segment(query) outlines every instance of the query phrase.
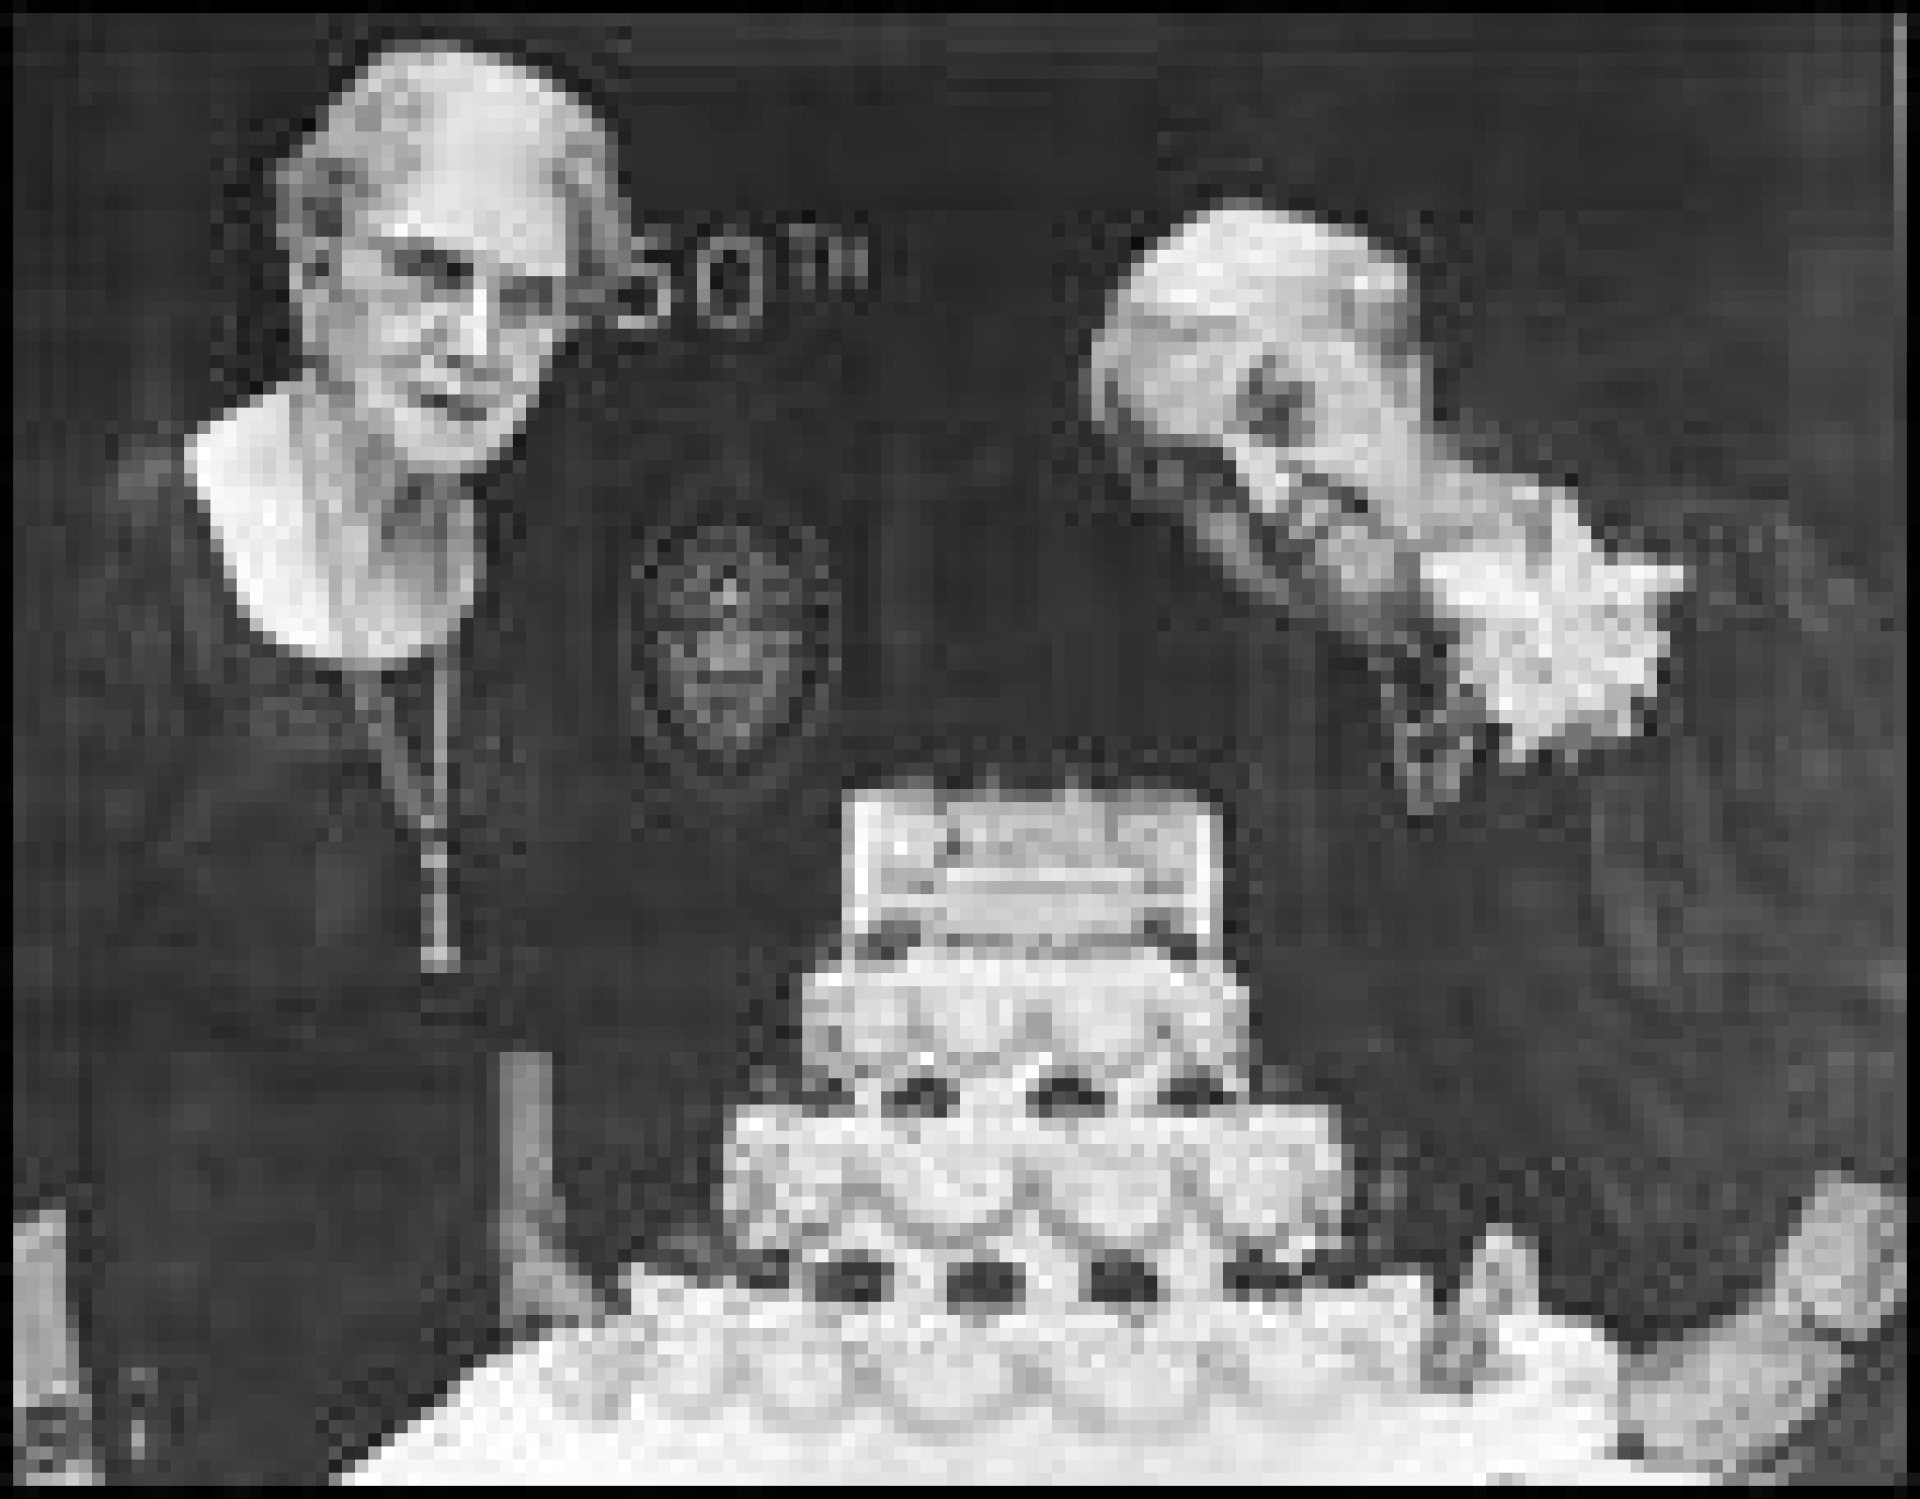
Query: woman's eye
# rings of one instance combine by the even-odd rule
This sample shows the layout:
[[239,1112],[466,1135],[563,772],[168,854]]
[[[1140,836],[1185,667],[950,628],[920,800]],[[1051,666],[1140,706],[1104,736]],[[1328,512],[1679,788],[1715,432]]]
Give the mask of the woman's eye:
[[508,317],[520,320],[529,320],[551,317],[557,313],[562,303],[562,291],[556,283],[542,281],[529,281],[508,286],[501,293],[501,309]]
[[427,247],[413,247],[393,252],[389,262],[395,274],[403,279],[435,292],[452,292],[461,290],[467,285],[471,275],[471,267],[458,256]]
[[1312,390],[1305,382],[1290,376],[1273,361],[1259,366],[1249,374],[1240,394],[1238,417],[1246,432],[1261,441],[1283,449],[1305,445],[1311,437]]

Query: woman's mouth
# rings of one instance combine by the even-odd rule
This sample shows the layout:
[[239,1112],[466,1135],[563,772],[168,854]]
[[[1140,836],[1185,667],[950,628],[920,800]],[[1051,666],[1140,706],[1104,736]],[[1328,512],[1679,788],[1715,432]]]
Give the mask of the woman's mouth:
[[417,388],[411,393],[415,404],[440,416],[464,425],[476,424],[486,419],[492,409],[491,403],[465,396]]

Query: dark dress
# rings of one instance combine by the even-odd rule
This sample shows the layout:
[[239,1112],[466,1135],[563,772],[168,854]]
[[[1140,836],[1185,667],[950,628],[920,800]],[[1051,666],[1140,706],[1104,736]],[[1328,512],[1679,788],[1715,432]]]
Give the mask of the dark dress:
[[[1900,604],[1844,570],[1780,502],[1669,489],[1626,493],[1601,486],[1579,490],[1580,511],[1610,543],[1689,565],[1689,587],[1668,610],[1673,647],[1646,733],[1567,766],[1502,769],[1483,756],[1456,803],[1423,820],[1410,817],[1389,768],[1380,699],[1360,653],[1239,595],[1160,517],[1132,518],[1101,546],[1112,601],[1101,646],[1126,667],[1109,695],[1113,739],[1180,752],[1197,738],[1228,745],[1228,945],[1252,992],[1256,1048],[1331,1099],[1368,1159],[1398,1158],[1408,1189],[1344,1272],[1413,1261],[1449,1286],[1490,1223],[1511,1223],[1538,1245],[1549,1304],[1599,1321],[1628,1347],[1644,1348],[1705,1327],[1759,1290],[1800,1207],[1824,1171],[1907,1189],[1905,1042],[1905,626]],[[1800,1438],[1811,1476],[1880,1481],[1905,1469],[1905,1315],[1864,1348],[1838,1397]],[[1206,710],[1208,657],[1245,670],[1224,733]]]
[[[495,1059],[505,1045],[587,1045],[613,1029],[657,1071],[631,1074],[718,1094],[713,1075],[673,1060],[721,1057],[737,994],[727,868],[690,824],[649,812],[638,770],[600,755],[574,701],[563,612],[573,557],[542,543],[538,513],[514,541],[517,495],[485,494],[490,560],[478,606],[462,627],[462,675],[453,746],[456,923],[465,960],[458,975],[424,977],[420,964],[422,885],[416,840],[391,800],[340,675],[265,638],[241,611],[185,463],[182,435],[132,445],[106,485],[67,512],[60,596],[42,611],[44,689],[28,695],[16,742],[16,852],[25,889],[16,894],[16,1075],[67,1080],[38,1148],[16,1158],[16,1204],[64,1197],[76,1216],[84,1337],[98,1372],[105,1448],[117,1471],[224,1483],[319,1478],[406,1422],[497,1339]],[[416,756],[427,742],[429,667],[422,661],[386,674]],[[131,1465],[127,1378],[151,1368],[158,1391],[146,1461]],[[665,1156],[649,1122],[679,1118],[671,1088],[629,1113],[627,1133]]]
[[[1063,527],[1045,602],[1057,639],[1086,643],[1086,671],[1008,686],[987,710],[943,711],[940,684],[848,733],[807,811],[775,810],[733,854],[684,810],[671,782],[603,742],[569,702],[563,598],[534,548],[492,547],[484,601],[469,622],[457,763],[461,976],[420,977],[418,861],[334,675],[264,641],[238,612],[172,443],[144,447],[75,531],[77,591],[53,615],[63,691],[21,737],[28,844],[57,851],[55,875],[16,895],[16,960],[37,1055],[85,1063],[79,1140],[27,1195],[65,1189],[87,1207],[94,1365],[160,1369],[168,1472],[226,1482],[331,1472],[408,1419],[494,1342],[492,1060],[504,1043],[556,1051],[559,1169],[573,1253],[603,1279],[713,1201],[716,1148],[752,1059],[792,1060],[790,988],[838,910],[837,782],[1002,769],[1044,785],[1072,769],[1205,789],[1228,812],[1228,946],[1255,996],[1258,1045],[1333,1097],[1362,1141],[1406,1156],[1411,1197],[1377,1248],[1452,1275],[1488,1222],[1509,1221],[1541,1244],[1549,1299],[1641,1345],[1698,1326],[1752,1292],[1817,1170],[1840,1169],[1904,1187],[1904,726],[1903,637],[1872,598],[1852,596],[1799,531],[1670,501],[1620,523],[1697,567],[1654,733],[1570,771],[1483,772],[1441,817],[1410,823],[1385,777],[1376,705],[1356,662],[1335,643],[1316,644],[1312,681],[1278,683],[1279,725],[1248,709],[1235,652],[1251,622],[1174,539],[1135,525],[1110,547]],[[1904,1317],[1809,1435],[1821,1477],[1877,1479],[1904,1465]],[[1313,696],[1318,785],[1277,804],[1252,790],[1297,697]],[[394,674],[409,735],[424,731],[423,671]],[[1316,846],[1321,876],[1286,886],[1280,843]],[[300,1204],[269,1229],[250,1204]]]
[[[1483,762],[1458,804],[1421,823],[1393,813],[1393,790],[1377,775],[1351,785],[1339,824],[1344,910],[1377,913],[1371,930],[1417,959],[1369,984],[1357,1007],[1376,1019],[1386,1043],[1346,1068],[1356,1116],[1400,1137],[1410,1154],[1407,1242],[1442,1269],[1455,1269],[1486,1222],[1514,1222],[1540,1244],[1550,1303],[1600,1320],[1629,1347],[1647,1347],[1727,1314],[1762,1286],[1798,1207],[1825,1171],[1906,1189],[1904,623],[1895,605],[1838,569],[1801,524],[1673,492],[1649,496],[1581,495],[1583,509],[1602,536],[1691,567],[1690,587],[1669,612],[1674,644],[1646,734],[1566,767],[1501,770]],[[1809,1476],[1881,1481],[1904,1470],[1905,1315],[1867,1346],[1838,1398],[1800,1438]],[[1335,734],[1379,733],[1355,690]],[[1331,764],[1380,764],[1351,738]]]

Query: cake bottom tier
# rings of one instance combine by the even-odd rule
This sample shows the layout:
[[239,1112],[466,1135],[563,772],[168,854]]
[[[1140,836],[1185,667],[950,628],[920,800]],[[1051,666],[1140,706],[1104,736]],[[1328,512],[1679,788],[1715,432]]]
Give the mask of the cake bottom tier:
[[1607,1459],[1615,1434],[1612,1403],[1568,1382],[1554,1367],[1532,1370],[1469,1397],[1398,1387],[1353,1372],[1306,1379],[1254,1402],[1219,1395],[1171,1430],[1118,1426],[1093,1432],[1048,1401],[1026,1401],[994,1420],[943,1433],[906,1427],[884,1403],[864,1400],[817,1422],[781,1418],[753,1399],[721,1399],[703,1407],[666,1403],[620,1359],[634,1355],[593,1331],[563,1334],[482,1365],[442,1405],[343,1480],[353,1484],[846,1484],[985,1483],[1143,1485],[1306,1484],[1686,1481]]
[[1467,1404],[1442,1398],[1327,1391],[1289,1419],[1220,1405],[1178,1438],[1081,1434],[1040,1407],[953,1440],[903,1433],[876,1410],[863,1411],[829,1433],[798,1433],[770,1424],[750,1407],[734,1405],[705,1420],[634,1406],[615,1421],[585,1421],[562,1412],[544,1395],[534,1350],[478,1372],[442,1409],[343,1480],[347,1485],[670,1485],[812,1484],[873,1486],[930,1483],[1109,1485],[1375,1484],[1454,1485],[1500,1482],[1687,1483],[1690,1478],[1605,1459],[1607,1435],[1596,1429],[1592,1414],[1528,1399],[1520,1392]]

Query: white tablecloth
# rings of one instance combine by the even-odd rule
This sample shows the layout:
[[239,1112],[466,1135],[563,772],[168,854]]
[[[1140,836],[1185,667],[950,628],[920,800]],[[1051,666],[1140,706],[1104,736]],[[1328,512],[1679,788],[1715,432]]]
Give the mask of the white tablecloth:
[[694,1419],[659,1410],[641,1393],[616,1414],[594,1417],[571,1414],[557,1402],[550,1371],[569,1358],[576,1334],[562,1334],[499,1357],[472,1371],[443,1404],[340,1480],[345,1485],[851,1484],[1016,1483],[1121,1485],[1279,1483],[1453,1485],[1505,1481],[1618,1484],[1704,1481],[1593,1457],[1607,1442],[1592,1408],[1570,1408],[1546,1389],[1521,1387],[1472,1401],[1333,1384],[1285,1409],[1246,1406],[1221,1395],[1193,1428],[1175,1438],[1080,1434],[1042,1405],[956,1440],[906,1436],[876,1406],[860,1406],[834,1431],[808,1434],[777,1429],[749,1399],[736,1398]]

